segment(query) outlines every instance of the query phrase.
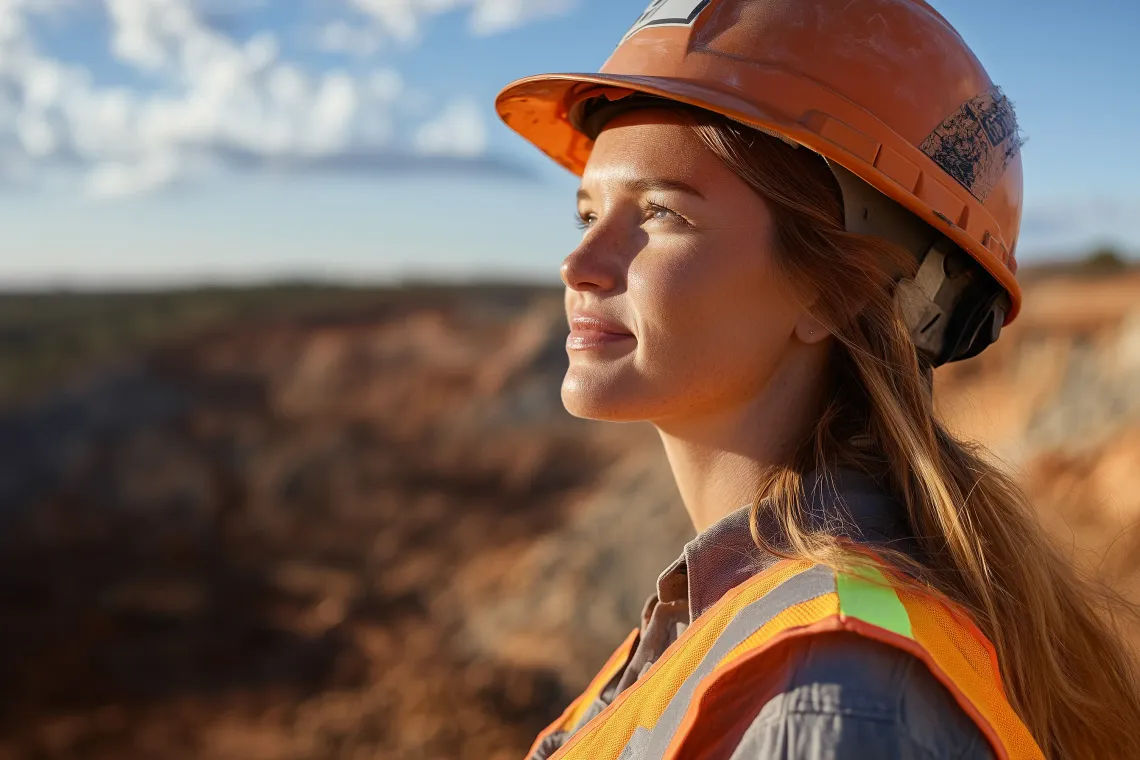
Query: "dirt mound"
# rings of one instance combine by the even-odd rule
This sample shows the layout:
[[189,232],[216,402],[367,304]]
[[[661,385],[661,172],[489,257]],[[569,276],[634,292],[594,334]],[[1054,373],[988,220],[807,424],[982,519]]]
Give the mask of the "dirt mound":
[[[565,330],[560,294],[546,290],[470,288],[353,301],[352,311],[327,307],[295,317],[214,326],[213,332],[163,343],[0,415],[0,758],[517,758],[634,624],[655,576],[691,535],[655,434],[644,426],[599,426],[570,419],[558,400]],[[1130,589],[1140,553],[1132,527],[1140,517],[1140,278],[1034,280],[1023,318],[984,357],[941,372],[937,397],[953,428],[988,442],[1026,477],[1047,522],[1106,577]]]
[[940,410],[954,430],[990,445],[994,452],[1018,472],[1041,512],[1041,519],[1079,560],[1139,601],[1140,527],[1140,275],[1133,273],[1109,278],[1055,277],[1036,282],[1027,290],[1025,311],[999,342],[977,360],[943,368],[937,380],[936,397]]
[[542,666],[486,657],[464,628],[469,609],[498,572],[486,549],[521,555],[566,522],[574,490],[586,487],[610,456],[603,442],[562,412],[557,392],[564,360],[560,298],[536,291],[505,305],[496,295],[457,292],[430,303],[406,304],[365,319],[315,321],[228,330],[156,351],[0,420],[3,459],[0,552],[0,664],[3,753],[11,757],[155,758],[513,757],[569,695],[560,677]]

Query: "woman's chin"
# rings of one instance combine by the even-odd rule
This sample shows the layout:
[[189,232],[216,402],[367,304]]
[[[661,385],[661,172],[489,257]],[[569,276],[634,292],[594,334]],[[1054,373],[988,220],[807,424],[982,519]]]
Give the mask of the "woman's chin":
[[579,373],[572,367],[566,375],[561,388],[561,397],[564,407],[571,415],[579,418],[606,421],[627,422],[645,419],[643,407],[639,402],[641,394],[633,392],[628,383],[617,382],[613,380],[599,377],[592,373]]

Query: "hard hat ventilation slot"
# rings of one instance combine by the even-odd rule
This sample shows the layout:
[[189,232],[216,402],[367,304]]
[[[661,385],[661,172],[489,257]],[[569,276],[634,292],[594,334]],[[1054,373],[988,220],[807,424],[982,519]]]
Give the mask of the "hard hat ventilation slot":
[[971,257],[947,238],[942,238],[925,254],[916,277],[898,282],[896,298],[903,321],[907,326],[920,357],[932,367],[974,357],[997,339],[1010,307],[1010,299],[1004,288]]

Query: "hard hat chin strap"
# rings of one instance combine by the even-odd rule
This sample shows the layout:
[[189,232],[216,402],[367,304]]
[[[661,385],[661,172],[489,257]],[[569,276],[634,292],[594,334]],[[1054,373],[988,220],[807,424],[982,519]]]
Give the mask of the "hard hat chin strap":
[[850,232],[880,237],[903,247],[914,255],[919,267],[914,277],[900,277],[896,287],[896,300],[920,357],[932,367],[975,356],[997,339],[1011,305],[1005,289],[971,257],[933,227],[840,165],[828,160],[842,193],[846,229]]

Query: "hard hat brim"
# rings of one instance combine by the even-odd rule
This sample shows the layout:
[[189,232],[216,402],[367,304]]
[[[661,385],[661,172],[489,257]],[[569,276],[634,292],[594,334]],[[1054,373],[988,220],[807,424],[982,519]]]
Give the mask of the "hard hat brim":
[[[893,177],[881,171],[854,150],[785,115],[774,105],[761,106],[755,98],[746,99],[701,82],[673,77],[599,73],[552,73],[522,78],[505,87],[496,98],[496,112],[508,126],[552,159],[576,175],[582,174],[594,142],[571,122],[571,111],[577,104],[594,97],[608,97],[615,100],[632,93],[648,94],[706,109],[814,151],[849,170],[883,193],[933,225],[947,218],[937,208],[906,189]],[[998,255],[979,245],[977,239],[960,226],[948,224],[940,228],[944,234],[968,250],[1011,295],[1012,307],[1006,317],[1007,324],[1016,317],[1021,305],[1021,290],[1013,271]],[[911,147],[899,140],[900,149]]]
[[622,94],[643,93],[715,111],[746,124],[783,133],[795,127],[761,110],[751,101],[693,82],[667,77],[588,73],[554,73],[521,78],[503,89],[496,98],[496,110],[504,122],[547,155],[578,176],[582,173],[593,142],[570,122],[570,109],[577,103],[589,98],[610,96],[615,99]]

